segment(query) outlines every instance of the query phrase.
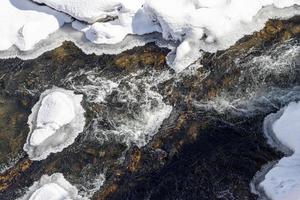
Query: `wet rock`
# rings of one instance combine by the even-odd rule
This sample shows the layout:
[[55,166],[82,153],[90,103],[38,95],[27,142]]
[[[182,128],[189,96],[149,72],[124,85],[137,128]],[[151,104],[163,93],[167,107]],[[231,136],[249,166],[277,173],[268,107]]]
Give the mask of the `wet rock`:
[[130,71],[134,71],[136,67],[140,67],[143,68],[150,65],[152,67],[159,70],[166,66],[166,56],[168,52],[168,50],[164,49],[154,49],[150,47],[151,48],[145,48],[141,51],[136,51],[135,49],[127,51],[116,56],[114,60],[114,62],[118,68],[125,69]]

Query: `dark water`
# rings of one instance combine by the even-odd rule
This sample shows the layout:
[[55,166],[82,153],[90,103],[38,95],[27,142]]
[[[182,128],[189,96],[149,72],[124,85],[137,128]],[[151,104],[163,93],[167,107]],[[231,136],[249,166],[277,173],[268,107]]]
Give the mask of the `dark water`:
[[[300,57],[299,40],[295,39],[279,45],[275,44],[261,50],[250,51],[232,62],[223,62],[225,55],[220,56],[214,55],[213,63],[210,56],[203,60],[203,69],[197,71],[201,73],[210,74],[200,82],[198,78],[193,81],[193,76],[186,77],[192,84],[184,84],[184,80],[176,86],[185,96],[186,92],[194,98],[187,101],[187,108],[181,105],[176,107],[180,113],[184,113],[184,123],[178,128],[180,120],[171,122],[177,126],[165,125],[152,142],[149,149],[142,150],[144,157],[142,158],[140,170],[134,173],[128,172],[119,180],[120,187],[108,199],[240,199],[257,199],[256,195],[252,194],[250,190],[250,183],[255,174],[267,163],[278,160],[283,154],[274,150],[266,144],[262,128],[264,118],[270,113],[276,111],[290,102],[300,100],[299,74],[299,61]],[[149,151],[157,146],[156,142],[164,141],[160,148],[169,153],[162,165],[160,159],[153,163],[153,156]]]

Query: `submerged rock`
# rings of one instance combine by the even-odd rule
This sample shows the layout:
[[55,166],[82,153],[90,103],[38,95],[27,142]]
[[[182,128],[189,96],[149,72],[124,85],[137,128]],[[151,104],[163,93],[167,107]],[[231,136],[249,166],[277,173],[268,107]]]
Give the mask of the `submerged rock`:
[[63,149],[72,144],[80,132],[82,132],[85,124],[84,111],[80,103],[82,100],[82,95],[76,95],[71,91],[59,88],[53,88],[42,93],[40,99],[32,109],[32,113],[29,117],[28,122],[30,129],[26,144],[24,145],[24,149],[28,154],[30,159],[35,160],[41,160],[46,158],[51,153],[61,152]]

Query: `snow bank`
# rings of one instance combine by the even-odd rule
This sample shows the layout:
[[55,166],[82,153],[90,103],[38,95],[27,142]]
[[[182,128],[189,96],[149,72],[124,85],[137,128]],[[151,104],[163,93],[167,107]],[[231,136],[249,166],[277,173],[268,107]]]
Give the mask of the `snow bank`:
[[71,185],[64,177],[63,175],[59,173],[55,173],[50,176],[46,175],[43,175],[39,181],[35,182],[34,183],[28,190],[24,196],[18,199],[19,200],[46,200],[44,199],[51,200],[83,200],[84,198],[79,195],[78,196],[78,191],[76,187]]
[[[0,31],[0,36],[5,34],[5,38],[10,38],[1,41],[0,50],[4,50],[15,44],[22,50],[30,49],[36,42],[46,37],[65,22],[69,22],[63,14],[51,10],[50,7],[74,17],[76,20],[72,22],[72,27],[77,30],[84,33],[87,39],[93,43],[98,44],[113,44],[120,43],[128,35],[142,35],[154,32],[161,32],[164,39],[178,43],[178,47],[170,53],[167,58],[167,62],[175,71],[180,72],[201,57],[201,50],[212,52],[228,48],[245,35],[261,29],[269,18],[286,18],[291,17],[300,13],[300,0],[216,0],[212,1],[208,0],[118,0],[101,0],[103,1],[91,0],[84,1],[78,0],[32,0],[36,2],[45,4],[49,6],[48,8],[38,5],[31,4],[28,8],[41,11],[34,18],[27,17],[29,11],[16,8],[28,3],[27,0],[13,1],[4,0],[4,5],[0,9],[0,15],[3,19],[10,18],[14,20],[13,23],[3,22],[3,27],[7,27],[4,31]],[[14,41],[25,37],[26,45],[19,41]],[[97,46],[94,51],[97,52]],[[17,35],[22,32],[21,36]]]
[[[143,0],[126,0],[122,1],[121,5],[117,11],[116,9],[115,15],[115,19],[105,22],[97,22],[92,24],[88,24],[77,21],[73,21],[72,25],[75,29],[85,33],[87,39],[94,43],[99,44],[115,44],[120,42],[129,34],[134,34],[141,35],[154,32],[159,30],[159,28],[151,23],[150,18],[147,17],[141,12],[139,10],[142,6]],[[113,7],[110,8],[113,9]]]
[[300,0],[290,0],[286,1],[274,0],[217,0],[213,1],[205,0],[147,0],[101,1],[101,3],[95,0],[86,1],[84,5],[78,0],[34,0],[43,3],[44,3],[56,9],[69,14],[75,18],[81,20],[88,22],[95,22],[97,19],[109,16],[115,16],[110,21],[87,24],[77,21],[73,22],[72,26],[76,29],[84,32],[87,38],[94,43],[101,44],[114,44],[122,41],[126,35],[131,34],[141,35],[153,32],[161,32],[163,36],[166,40],[178,41],[180,43],[176,50],[171,52],[168,56],[167,60],[169,65],[177,71],[181,71],[194,62],[201,56],[200,50],[213,52],[221,49],[225,49],[232,45],[239,39],[245,35],[262,28],[264,24],[269,18],[291,16],[300,13],[296,8],[282,13],[282,8],[300,5]]
[[63,149],[72,144],[80,132],[82,132],[85,124],[84,111],[80,103],[82,100],[82,95],[76,95],[71,91],[58,88],[52,88],[54,89],[47,90],[42,94],[39,100],[32,109],[32,113],[29,117],[28,123],[30,127],[30,131],[23,149],[28,153],[30,159],[35,160],[41,160],[46,158],[51,153],[61,152]]
[[24,51],[29,50],[37,43],[42,40],[48,37],[48,35],[54,32],[60,28],[65,22],[70,22],[70,17],[62,13],[60,13],[45,6],[40,6],[33,3],[28,0],[1,0],[0,7],[0,22],[1,26],[0,33],[0,51],[5,50],[9,48],[13,45],[16,45],[19,49]]
[[[150,17],[152,22],[160,27],[163,37],[168,40],[175,40],[181,42],[177,48],[175,56],[170,57],[169,61],[169,65],[177,71],[181,71],[186,67],[197,60],[200,56],[200,50],[213,52],[217,50],[225,49],[232,45],[246,34],[251,34],[253,31],[261,29],[268,18],[283,17],[288,13],[282,13],[278,8],[282,8],[292,6],[296,4],[300,5],[300,0],[281,1],[277,0],[260,0],[256,1],[250,0],[219,0],[215,1],[203,0],[179,0],[175,1],[171,0],[147,0],[142,9],[145,14]],[[299,10],[292,9],[289,13],[293,15],[300,12]]]
[[44,53],[52,50],[61,46],[66,41],[71,41],[87,55],[93,54],[100,55],[106,54],[113,55],[118,54],[131,49],[135,47],[142,46],[152,42],[164,48],[174,49],[176,45],[170,41],[166,41],[162,39],[160,33],[155,33],[144,35],[127,35],[120,43],[114,44],[97,44],[93,43],[86,39],[84,33],[78,31],[72,28],[71,24],[65,24],[62,28],[57,31],[49,36],[46,40],[43,40],[36,44],[33,49],[26,51],[21,51],[16,47],[14,46],[9,49],[4,51],[0,51],[0,59],[4,59],[13,58],[17,57],[24,60],[33,59],[37,58]]
[[109,17],[117,17],[120,10],[131,9],[137,9],[142,6],[143,0],[100,0],[102,1],[96,0],[85,0],[84,2],[81,0],[32,0],[36,2],[45,4],[59,11],[66,13],[79,20],[91,23],[104,20]]
[[296,103],[292,102],[285,108],[281,110],[276,114],[272,114],[266,118],[265,123],[265,133],[268,137],[268,141],[273,145],[281,149],[286,151],[287,150],[281,147],[287,147],[294,152],[291,156],[282,158],[265,176],[265,179],[261,182],[259,186],[263,188],[267,196],[273,200],[281,200],[285,199],[292,200],[296,200],[300,199],[300,121],[300,102]]

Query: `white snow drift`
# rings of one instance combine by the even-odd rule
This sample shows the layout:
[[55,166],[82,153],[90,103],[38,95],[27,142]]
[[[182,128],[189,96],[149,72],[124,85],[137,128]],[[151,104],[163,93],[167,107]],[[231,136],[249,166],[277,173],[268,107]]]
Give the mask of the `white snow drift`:
[[[209,0],[163,0],[147,0],[142,9],[146,16],[150,16],[152,22],[160,27],[163,37],[168,40],[176,40],[180,43],[177,48],[175,57],[169,59],[169,65],[173,67],[176,71],[180,71],[195,61],[200,57],[200,50],[213,52],[217,50],[225,49],[232,45],[246,34],[250,34],[254,31],[261,29],[268,18],[281,17],[287,14],[292,16],[296,14],[294,8],[287,12],[281,12],[280,8],[292,6],[295,4],[300,4],[299,0],[284,1],[274,0],[217,0],[213,1]],[[299,9],[297,13],[300,13]]]
[[261,182],[259,186],[263,188],[267,196],[273,200],[300,200],[300,102],[296,103],[292,101],[287,107],[282,109],[278,113],[269,115],[265,120],[265,133],[269,140],[270,144],[282,150],[286,147],[290,149],[293,153],[291,156],[282,158],[265,176],[265,179]]
[[70,17],[62,13],[60,13],[46,6],[40,6],[33,3],[28,0],[1,0],[0,5],[0,22],[1,26],[0,31],[0,52],[9,48],[13,45],[15,45],[21,50],[25,51],[30,49],[37,43],[41,40],[46,39],[48,35],[54,32],[60,28],[65,22],[70,22]]
[[78,195],[78,191],[76,187],[71,185],[64,177],[63,175],[59,173],[55,173],[50,176],[46,175],[42,176],[39,181],[35,182],[34,183],[28,190],[24,196],[18,199],[19,200],[72,200],[81,200],[86,199]]
[[54,89],[47,90],[42,94],[39,100],[32,109],[32,113],[29,117],[28,123],[30,127],[30,131],[23,149],[28,153],[30,159],[37,160],[45,159],[50,153],[54,153],[62,151],[63,149],[72,144],[80,132],[82,132],[85,124],[84,111],[80,103],[82,100],[82,95],[76,95],[71,91],[59,88],[52,88]]
[[[175,0],[100,0],[88,0],[84,1],[78,0],[34,0],[71,16],[78,20],[72,22],[72,27],[84,33],[87,39],[96,44],[113,44],[121,42],[125,36],[130,34],[141,35],[154,32],[161,32],[164,39],[178,42],[178,47],[169,54],[167,60],[170,66],[179,72],[197,60],[201,55],[200,50],[214,52],[218,50],[227,48],[245,35],[250,34],[254,31],[261,29],[269,18],[285,18],[300,14],[300,0]],[[4,0],[5,7],[0,6],[0,12],[6,18],[18,19],[15,23],[27,24],[26,28],[31,26],[32,19],[22,18],[18,23],[19,16],[26,12],[12,8],[29,0],[12,0],[13,4],[8,0]],[[31,44],[22,49],[27,49],[33,46],[32,37],[36,43],[42,37],[33,37],[36,33],[35,28],[31,29],[24,40]],[[50,32],[58,28],[58,24],[49,31],[47,26],[42,38]],[[60,26],[67,21],[59,15],[58,20]],[[49,24],[46,19],[40,18],[39,21],[42,25]],[[2,50],[10,47],[5,41],[2,41]],[[0,32],[4,32],[11,29],[8,23],[4,23],[5,30]],[[36,11],[42,6],[32,5]],[[57,16],[57,13],[53,15],[47,14],[47,18]],[[14,32],[23,26],[18,27]],[[13,35],[12,38],[18,38]],[[106,18],[107,21],[102,21]]]
[[[92,42],[98,44],[115,44],[120,42],[129,34],[136,34],[141,35],[154,32],[159,32],[159,28],[150,21],[151,19],[144,15],[144,13],[139,12],[139,9],[142,8],[143,0],[125,0],[118,4],[122,5],[117,8],[119,9],[115,9],[112,6],[111,9],[115,10],[115,19],[110,21],[104,22],[97,22],[92,24],[88,24],[77,21],[73,21],[72,25],[75,29],[85,33],[86,38]],[[84,10],[80,9],[83,14]],[[91,20],[85,20],[88,22]],[[75,16],[76,20],[78,18]]]
[[136,10],[141,7],[143,0],[100,0],[102,1],[96,0],[83,0],[85,1],[79,0],[32,0],[39,3],[43,3],[59,11],[66,13],[75,18],[81,21],[84,21],[89,23],[93,23],[97,21],[100,21],[108,17],[114,17],[118,16],[118,12],[123,9],[134,9]]

